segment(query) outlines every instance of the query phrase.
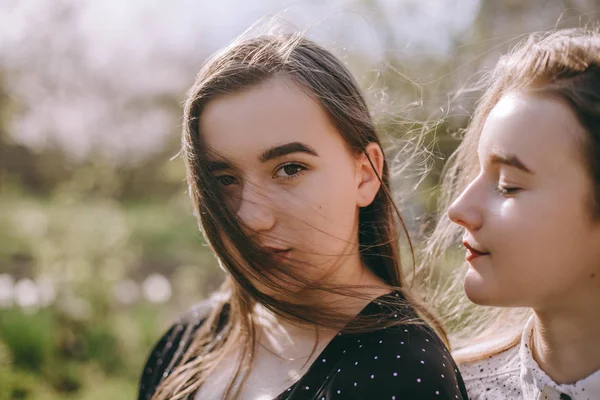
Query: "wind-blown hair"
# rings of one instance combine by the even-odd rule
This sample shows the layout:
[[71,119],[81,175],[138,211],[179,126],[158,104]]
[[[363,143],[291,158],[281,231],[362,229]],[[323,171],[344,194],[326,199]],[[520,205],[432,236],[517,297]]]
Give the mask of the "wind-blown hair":
[[[207,167],[210,154],[204,143],[199,121],[208,103],[222,96],[243,91],[274,79],[284,79],[295,84],[322,107],[351,152],[366,155],[366,146],[374,142],[381,147],[374,122],[358,85],[346,67],[331,53],[299,34],[277,34],[236,41],[210,58],[202,68],[187,96],[184,109],[182,152],[186,164],[189,189],[201,230],[228,276],[220,291],[222,299],[215,304],[176,369],[162,381],[153,399],[179,399],[194,393],[232,346],[242,347],[241,356],[225,394],[227,398],[235,398],[246,377],[254,356],[256,341],[255,305],[259,304],[275,314],[290,321],[322,327],[360,332],[377,330],[387,326],[418,321],[383,321],[376,314],[353,320],[352,326],[345,326],[350,317],[336,310],[336,305],[311,304],[294,297],[290,287],[300,287],[357,297],[361,296],[360,287],[334,287],[310,281],[274,259],[246,234],[234,211],[228,207],[223,194]],[[359,251],[362,262],[388,286],[405,292],[405,300],[445,339],[444,331],[435,318],[407,290],[400,260],[399,239],[399,224],[408,238],[405,226],[391,196],[388,164],[384,162],[380,188],[371,204],[359,210]],[[221,317],[225,308],[228,316],[224,323]],[[407,246],[412,250],[412,245],[408,239]]]
[[[477,148],[485,121],[493,108],[504,95],[511,92],[522,92],[533,93],[558,99],[570,107],[587,133],[582,139],[581,153],[593,183],[593,190],[588,202],[591,219],[600,219],[600,31],[596,28],[575,28],[531,35],[511,52],[500,59],[495,68],[486,78],[487,89],[478,103],[460,146],[447,162],[442,178],[439,219],[429,241],[424,262],[425,268],[441,264],[448,251],[458,247],[463,228],[449,221],[446,212],[452,203],[476,176],[479,171]],[[530,310],[473,306],[458,288],[466,271],[466,264],[456,269],[456,276],[450,290],[433,300],[432,304],[440,304],[456,297],[446,319],[451,319],[457,326],[455,334],[457,348],[468,345],[464,352],[456,353],[459,362],[486,358],[516,344]]]

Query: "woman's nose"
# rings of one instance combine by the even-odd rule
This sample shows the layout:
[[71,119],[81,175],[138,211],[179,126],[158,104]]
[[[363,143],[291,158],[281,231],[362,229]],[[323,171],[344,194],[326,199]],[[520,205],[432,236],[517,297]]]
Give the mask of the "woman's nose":
[[448,210],[447,214],[450,220],[457,224],[462,226],[470,231],[475,231],[479,229],[483,222],[483,216],[481,204],[482,201],[481,194],[478,193],[477,180],[475,180],[469,185],[451,205]]
[[275,223],[275,211],[272,202],[262,189],[255,184],[247,183],[242,191],[237,215],[246,228],[255,233],[267,231],[271,229]]

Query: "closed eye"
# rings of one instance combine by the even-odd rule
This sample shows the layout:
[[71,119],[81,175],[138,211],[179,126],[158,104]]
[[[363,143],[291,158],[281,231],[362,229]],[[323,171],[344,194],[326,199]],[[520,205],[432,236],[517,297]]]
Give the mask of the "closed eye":
[[513,195],[517,193],[521,190],[521,188],[515,187],[511,187],[500,185],[496,187],[496,191],[500,194],[504,196],[508,196]]

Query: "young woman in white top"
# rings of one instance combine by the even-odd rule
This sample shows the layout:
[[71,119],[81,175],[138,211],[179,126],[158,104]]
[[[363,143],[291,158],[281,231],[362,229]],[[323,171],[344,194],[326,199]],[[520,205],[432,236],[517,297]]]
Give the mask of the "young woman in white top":
[[[434,233],[433,248],[449,250],[454,238],[460,240],[466,249],[466,273],[464,277],[464,291],[471,301],[495,313],[495,322],[484,319],[488,332],[471,339],[470,345],[455,354],[466,382],[470,399],[568,399],[577,400],[600,399],[600,32],[593,29],[573,29],[533,35],[501,59],[489,77],[489,87],[479,103],[463,141],[446,170],[442,197],[450,220],[440,221]],[[506,319],[511,315],[526,314],[513,337],[502,336],[516,319]],[[472,336],[479,331],[471,327]]]

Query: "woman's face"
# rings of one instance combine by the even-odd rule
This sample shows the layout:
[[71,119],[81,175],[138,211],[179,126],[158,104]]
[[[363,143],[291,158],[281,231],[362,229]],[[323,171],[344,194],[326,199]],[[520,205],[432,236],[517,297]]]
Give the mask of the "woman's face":
[[[370,204],[379,188],[379,184],[365,156],[351,153],[319,104],[288,79],[278,78],[239,92],[216,98],[208,103],[200,119],[200,131],[209,154],[209,169],[248,233],[259,245],[276,256],[301,268],[300,272],[312,281],[322,279],[337,263],[352,264],[360,263],[357,241],[358,207]],[[368,147],[371,156],[377,157],[382,152],[376,144]]]
[[488,305],[533,307],[539,309],[562,306],[575,296],[597,296],[600,292],[600,226],[591,216],[591,193],[592,183],[584,163],[581,148],[585,132],[568,106],[555,99],[531,95],[513,93],[503,97],[493,109],[485,122],[478,147],[479,173],[451,207],[449,213],[450,220],[465,227],[464,241],[469,267],[464,284],[467,296],[476,303]]

